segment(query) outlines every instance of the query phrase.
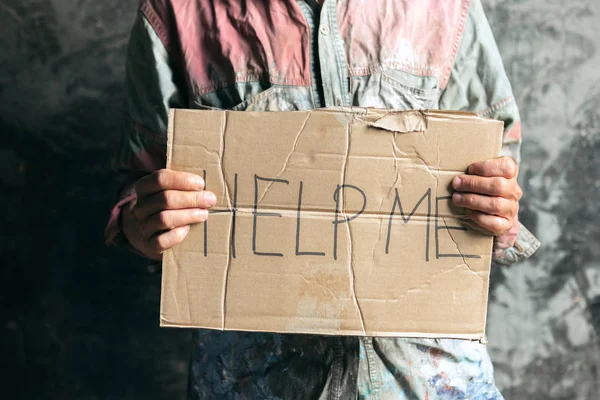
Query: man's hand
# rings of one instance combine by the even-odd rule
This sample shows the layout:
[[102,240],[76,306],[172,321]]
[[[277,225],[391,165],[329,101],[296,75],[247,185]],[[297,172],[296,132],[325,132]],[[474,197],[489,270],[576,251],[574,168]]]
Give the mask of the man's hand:
[[137,194],[137,201],[133,207],[123,207],[122,212],[122,229],[129,242],[134,248],[147,257],[154,260],[160,260],[163,252],[181,242],[189,231],[191,224],[205,222],[208,216],[208,209],[216,205],[216,198],[214,194],[203,190],[206,182],[200,177],[193,174],[163,169],[141,179],[135,185],[135,190]]
[[497,159],[493,159],[474,163],[467,169],[467,175],[461,175],[454,178],[452,185],[456,191],[452,197],[453,203],[460,207],[464,207],[474,222],[497,236],[501,236],[513,226],[519,207],[519,200],[522,195],[522,191],[517,181],[518,167],[514,160],[508,157],[502,157]]

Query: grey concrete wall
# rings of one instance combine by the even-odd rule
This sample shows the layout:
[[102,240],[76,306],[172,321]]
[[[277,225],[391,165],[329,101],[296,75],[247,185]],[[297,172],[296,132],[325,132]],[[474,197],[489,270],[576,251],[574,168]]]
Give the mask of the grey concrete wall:
[[[188,332],[158,329],[159,275],[141,259],[104,248],[101,234],[113,196],[113,173],[107,168],[118,134],[125,45],[136,7],[136,0],[0,0],[0,132],[0,248],[2,257],[0,303],[0,352],[2,359],[3,398],[86,399],[181,398],[185,385],[189,337]],[[600,184],[600,61],[597,42],[600,38],[600,0],[490,0],[485,3],[523,114],[524,141],[521,180],[526,192],[520,218],[544,241],[544,247],[533,259],[515,267],[494,270],[488,329],[490,351],[495,362],[497,381],[508,399],[597,399],[600,392],[598,335],[600,328],[600,229],[598,224]]]
[[508,399],[600,399],[600,353],[598,343],[600,325],[600,150],[600,0],[586,1],[495,0],[485,2],[522,115],[524,142],[520,180],[526,194],[520,213],[521,219],[532,228],[543,243],[543,247],[533,259],[498,273],[493,288],[494,300],[490,307],[488,319],[489,348],[496,366],[496,378]]

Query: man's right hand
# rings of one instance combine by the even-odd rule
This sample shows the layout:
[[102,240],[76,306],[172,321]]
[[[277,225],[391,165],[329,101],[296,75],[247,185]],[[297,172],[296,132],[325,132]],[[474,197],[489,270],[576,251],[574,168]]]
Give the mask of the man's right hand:
[[217,200],[214,194],[204,190],[205,183],[202,177],[188,173],[163,169],[139,180],[135,185],[137,200],[133,207],[123,207],[121,217],[122,230],[130,244],[146,257],[155,260],[160,260],[164,251],[182,242],[189,231],[191,224],[205,222],[208,216],[208,209],[214,206]]

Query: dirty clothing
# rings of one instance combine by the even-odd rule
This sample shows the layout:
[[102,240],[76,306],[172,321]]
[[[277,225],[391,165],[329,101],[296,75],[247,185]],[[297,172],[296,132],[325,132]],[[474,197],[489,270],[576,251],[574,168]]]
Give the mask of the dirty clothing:
[[[479,0],[452,0],[324,0],[320,6],[315,0],[181,0],[143,0],[132,31],[127,61],[126,88],[127,97],[121,142],[115,158],[116,167],[123,175],[123,187],[105,234],[109,243],[120,240],[119,209],[136,198],[132,184],[142,176],[165,167],[167,114],[170,108],[206,109],[211,108],[254,111],[291,111],[333,106],[358,106],[403,109],[447,109],[469,111],[505,122],[502,153],[518,160],[521,137],[519,113],[492,33]],[[478,342],[455,340],[338,337],[197,330],[190,364],[189,398],[281,399],[502,399],[494,384],[492,368],[485,346]],[[531,255],[540,243],[518,222],[506,235],[495,239],[494,262],[509,265]]]

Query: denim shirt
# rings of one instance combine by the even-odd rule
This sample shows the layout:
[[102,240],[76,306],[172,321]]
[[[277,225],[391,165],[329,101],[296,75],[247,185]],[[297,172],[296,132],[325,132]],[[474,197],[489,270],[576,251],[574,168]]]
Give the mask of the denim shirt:
[[[165,166],[167,117],[169,108],[216,108],[246,111],[292,111],[334,106],[357,106],[399,109],[448,109],[469,111],[505,122],[502,152],[518,161],[521,136],[519,112],[480,0],[381,0],[373,3],[365,0],[325,0],[321,6],[314,0],[227,1],[223,0],[143,0],[132,31],[127,61],[126,86],[127,97],[121,139],[114,166],[123,174],[123,186],[106,231],[107,242],[114,242],[119,235],[119,208],[136,198],[131,185],[140,177]],[[333,337],[197,330],[190,366],[189,397],[196,399],[219,398],[402,399],[502,399],[494,384],[491,363],[483,343],[462,340],[352,337]],[[506,235],[495,239],[493,258],[496,263],[511,264],[530,256],[540,244],[519,222]]]

